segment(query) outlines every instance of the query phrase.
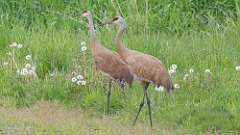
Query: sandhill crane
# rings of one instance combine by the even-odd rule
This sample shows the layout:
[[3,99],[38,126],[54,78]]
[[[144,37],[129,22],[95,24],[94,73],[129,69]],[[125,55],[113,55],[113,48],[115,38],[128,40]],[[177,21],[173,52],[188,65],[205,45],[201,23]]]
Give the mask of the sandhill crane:
[[171,79],[167,69],[164,66],[158,59],[150,55],[139,52],[134,50],[130,50],[125,47],[122,42],[122,37],[123,33],[126,28],[126,24],[124,19],[120,16],[116,16],[118,17],[113,17],[112,22],[112,23],[117,25],[118,27],[118,32],[117,32],[115,40],[116,44],[117,52],[121,57],[128,65],[132,74],[133,74],[134,78],[135,79],[140,80],[142,85],[143,85],[144,91],[144,95],[139,107],[137,114],[134,120],[133,124],[134,126],[141,110],[144,105],[145,98],[146,98],[148,107],[150,122],[150,123],[152,127],[152,123],[151,108],[150,101],[147,89],[150,83],[152,83],[158,87],[163,87],[169,91],[170,93],[174,88],[174,87]]
[[108,90],[107,99],[107,112],[109,112],[110,99],[111,93],[112,81],[114,80],[125,81],[131,86],[133,81],[133,77],[127,65],[126,64],[116,52],[112,52],[112,51],[102,46],[101,45],[97,38],[94,28],[92,15],[90,11],[88,10],[84,10],[81,14],[81,16],[86,17],[88,21],[88,26],[90,34],[90,41],[93,59],[96,66],[109,80]]

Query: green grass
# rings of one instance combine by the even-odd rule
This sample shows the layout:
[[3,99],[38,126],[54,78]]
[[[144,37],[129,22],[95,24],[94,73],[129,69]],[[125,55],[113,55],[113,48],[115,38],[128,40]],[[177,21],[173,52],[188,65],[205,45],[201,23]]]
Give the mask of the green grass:
[[[149,88],[152,103],[154,124],[157,128],[159,123],[175,129],[185,129],[192,133],[204,133],[209,129],[213,131],[220,130],[221,132],[240,131],[240,90],[239,84],[240,72],[235,71],[235,66],[240,65],[240,25],[238,9],[239,2],[235,0],[230,1],[216,0],[212,2],[202,1],[201,5],[196,1],[173,2],[166,0],[162,2],[154,1],[149,3],[149,12],[145,11],[142,7],[146,7],[146,1],[131,2],[125,1],[112,3],[108,2],[104,4],[100,1],[86,3],[78,1],[69,2],[44,0],[40,2],[32,0],[24,2],[4,0],[0,2],[1,8],[0,13],[1,17],[0,22],[0,106],[20,107],[29,106],[43,99],[52,102],[59,102],[64,105],[73,108],[80,107],[87,110],[93,111],[96,115],[101,116],[105,113],[106,97],[103,78],[99,73],[95,78],[92,63],[90,47],[88,41],[89,37],[86,28],[86,20],[79,18],[79,11],[85,7],[89,7],[94,13],[96,22],[109,19],[118,12],[126,16],[128,28],[124,36],[124,43],[129,48],[150,54],[158,58],[168,67],[172,64],[178,64],[177,74],[172,79],[181,86],[176,90],[172,96],[155,91],[153,86]],[[130,123],[134,117],[143,94],[143,90],[137,81],[132,88],[127,88],[125,100],[121,92],[119,86],[115,84],[111,104],[111,114],[105,117],[119,117]],[[33,81],[16,75],[16,70],[28,62],[24,59],[27,54],[31,54],[36,65],[37,79]],[[113,25],[97,29],[98,36],[104,46],[115,50],[114,39],[116,31]],[[86,86],[78,86],[72,83],[70,74],[73,70],[84,75],[86,81],[88,82]],[[145,108],[139,119],[138,123],[143,123],[143,127],[148,125],[148,114]],[[14,50],[8,47],[13,42],[23,43],[24,48]],[[11,57],[5,53],[15,51],[16,66],[11,64]],[[194,73],[187,80],[183,80],[184,75],[189,72],[189,68],[194,68]],[[81,41],[87,41],[87,52],[81,52]],[[211,76],[204,73],[205,69],[211,69]],[[111,6],[105,14],[104,10],[107,6]],[[8,62],[7,67],[2,64]],[[54,78],[50,75],[55,72]],[[79,69],[75,65],[80,65]]]

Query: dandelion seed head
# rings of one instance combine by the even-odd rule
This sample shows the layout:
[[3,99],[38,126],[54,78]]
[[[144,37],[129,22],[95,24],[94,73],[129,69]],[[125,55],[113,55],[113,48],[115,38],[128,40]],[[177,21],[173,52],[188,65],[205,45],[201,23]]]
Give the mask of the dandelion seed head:
[[73,77],[72,80],[73,83],[77,81],[77,78]]
[[156,85],[155,90],[159,92],[163,92],[164,91],[164,87],[162,86],[157,87]]
[[169,72],[170,75],[174,75],[176,72],[176,70],[170,69]]
[[25,68],[23,68],[21,72],[21,75],[26,76],[28,74],[28,70]]
[[177,65],[176,64],[172,64],[170,67],[170,69],[175,70],[177,69]]
[[27,60],[31,60],[32,58],[33,57],[29,54],[30,55],[26,55],[25,59]]
[[194,73],[194,69],[192,68],[190,68],[189,71],[190,74],[193,74]]
[[189,75],[187,72],[184,76],[183,80],[188,80],[186,79],[190,76]]
[[21,70],[19,69],[17,69],[16,73],[17,75],[21,75]]
[[240,65],[239,65],[235,67],[235,70],[239,72],[240,70]]
[[17,48],[19,48],[19,49],[23,47],[23,45],[22,44],[18,44]]
[[14,42],[8,46],[11,48],[18,48],[18,44],[15,42]]
[[87,50],[87,47],[86,46],[82,46],[81,48],[81,52],[82,50],[83,52]]
[[50,77],[54,77],[55,75],[55,73],[50,73]]
[[179,89],[180,87],[180,85],[178,84],[174,84],[174,88]]
[[86,85],[86,81],[84,80],[82,80],[81,83],[81,85]]
[[26,69],[30,70],[31,68],[31,66],[28,62],[25,66]]
[[205,73],[207,74],[211,73],[210,69],[205,69]]
[[78,75],[77,78],[77,79],[82,80],[83,78],[83,76],[82,75]]
[[77,85],[81,85],[83,83],[81,81],[77,81]]
[[84,42],[83,40],[81,43],[81,46],[85,46],[86,44],[85,40]]

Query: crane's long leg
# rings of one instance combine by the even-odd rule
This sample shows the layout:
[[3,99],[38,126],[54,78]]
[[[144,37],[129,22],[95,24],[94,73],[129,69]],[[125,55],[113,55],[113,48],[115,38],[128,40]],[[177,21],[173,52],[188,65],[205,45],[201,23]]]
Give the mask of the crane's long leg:
[[139,106],[139,108],[136,116],[134,120],[133,125],[134,126],[137,120],[143,106],[144,106],[145,97],[145,93],[144,91],[144,95],[142,100]]
[[147,94],[147,89],[150,83],[148,82],[142,82],[142,84],[144,87],[144,95],[139,107],[139,110],[138,110],[136,118],[134,119],[133,126],[134,126],[137,120],[141,110],[144,105],[145,96],[147,96],[147,101],[149,101],[149,98]]
[[152,120],[151,107],[151,103],[148,93],[147,89],[145,89],[146,96],[148,108],[150,121],[150,125],[152,126]]
[[110,78],[109,83],[109,84],[107,96],[107,113],[109,113],[110,102],[111,92],[112,84],[112,80]]

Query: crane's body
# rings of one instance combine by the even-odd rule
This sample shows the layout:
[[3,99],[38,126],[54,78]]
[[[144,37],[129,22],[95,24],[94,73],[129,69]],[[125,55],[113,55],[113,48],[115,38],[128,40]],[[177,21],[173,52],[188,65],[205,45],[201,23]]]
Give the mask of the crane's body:
[[135,79],[140,80],[142,85],[143,85],[144,91],[144,95],[142,100],[136,117],[134,121],[134,125],[142,108],[146,97],[147,100],[148,107],[150,119],[150,123],[152,126],[152,120],[151,111],[150,100],[149,98],[147,89],[148,89],[150,83],[152,83],[158,87],[162,86],[169,91],[173,90],[174,88],[172,81],[167,69],[164,66],[161,62],[161,61],[154,57],[150,55],[140,52],[133,50],[131,50],[125,47],[122,42],[122,37],[123,33],[126,28],[126,24],[124,19],[122,17],[118,16],[119,17],[113,17],[113,18],[112,22],[118,26],[118,32],[117,32],[115,40],[116,44],[117,52],[121,57],[128,65],[132,74],[133,74]]
[[133,81],[133,77],[127,65],[121,58],[118,54],[102,46],[98,40],[95,32],[93,22],[92,15],[89,10],[84,10],[81,15],[84,17],[86,17],[88,20],[88,24],[90,35],[90,41],[92,52],[93,59],[96,66],[103,74],[104,75],[109,79],[109,85],[107,99],[107,113],[109,110],[110,99],[111,93],[111,85],[113,80],[125,81],[131,86]]

